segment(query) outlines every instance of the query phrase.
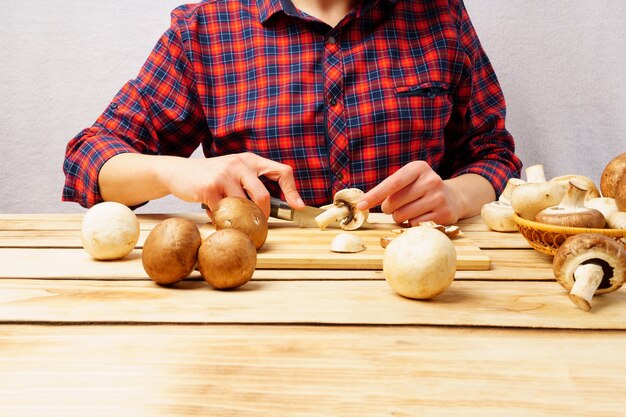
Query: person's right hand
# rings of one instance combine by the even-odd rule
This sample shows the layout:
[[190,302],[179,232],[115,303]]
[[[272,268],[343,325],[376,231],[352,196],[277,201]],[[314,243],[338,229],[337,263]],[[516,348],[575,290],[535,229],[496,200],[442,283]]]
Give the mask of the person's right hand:
[[220,199],[229,196],[249,198],[257,204],[268,218],[270,211],[270,194],[258,176],[264,176],[273,181],[277,181],[286,198],[288,204],[295,209],[302,208],[304,203],[296,189],[293,171],[290,166],[263,158],[253,153],[242,153],[204,159],[171,157],[163,161],[163,166],[160,170],[161,180],[166,186],[169,192],[180,199],[189,202],[198,202],[206,204],[212,212]]

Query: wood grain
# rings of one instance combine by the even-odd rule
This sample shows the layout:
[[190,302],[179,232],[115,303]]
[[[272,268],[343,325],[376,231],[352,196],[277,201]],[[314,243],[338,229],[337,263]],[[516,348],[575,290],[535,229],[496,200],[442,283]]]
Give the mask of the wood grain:
[[[352,232],[363,238],[367,247],[366,251],[353,254],[334,253],[330,251],[330,242],[340,231],[335,230],[303,229],[290,227],[277,227],[270,229],[266,243],[258,253],[257,262],[257,269],[354,269],[377,270],[381,269],[384,250],[380,245],[380,238],[389,235],[395,236],[387,229],[358,231]],[[82,248],[79,230],[0,230],[0,248]],[[490,270],[490,259],[471,239],[462,236],[452,239],[457,251],[457,270]],[[200,227],[201,235],[205,237],[216,231],[212,225],[205,224]],[[142,230],[136,247],[141,249],[150,231]]]
[[263,416],[475,416],[622,416],[626,407],[626,363],[610,359],[626,345],[626,332],[568,331],[521,331],[496,329],[339,327],[277,326],[81,326],[74,327],[0,326],[0,415],[14,417],[78,417]]
[[507,282],[457,281],[438,298],[428,301],[409,300],[398,295],[383,281],[252,281],[237,290],[225,292],[213,290],[203,281],[188,281],[171,288],[164,288],[147,281],[92,281],[2,280],[0,284],[0,322],[98,323],[292,323],[323,324],[400,325],[478,326],[589,329],[626,329],[626,291],[621,291],[594,298],[592,314],[579,310],[570,302],[564,290],[555,282]]
[[[141,264],[141,250],[136,250],[124,259],[116,261],[105,262],[92,260],[82,249],[10,248],[0,248],[0,278],[105,279],[113,280],[136,279],[144,279],[148,278]],[[491,259],[491,267],[489,271],[457,271],[456,279],[505,280],[553,280],[551,257],[532,250],[525,250],[482,250],[484,254]],[[256,269],[254,277],[260,279],[295,280],[324,279],[328,280],[363,279],[383,279],[380,269],[364,270],[286,269],[283,264],[281,269]],[[199,276],[196,272],[193,277]]]

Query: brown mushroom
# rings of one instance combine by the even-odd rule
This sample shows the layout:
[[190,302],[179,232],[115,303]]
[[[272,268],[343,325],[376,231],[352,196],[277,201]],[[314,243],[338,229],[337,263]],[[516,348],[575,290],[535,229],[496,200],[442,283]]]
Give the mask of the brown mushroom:
[[261,248],[267,239],[268,231],[268,224],[267,219],[260,208],[252,201],[241,197],[225,197],[218,202],[213,213],[213,223],[217,231],[218,230],[229,228],[238,230],[246,234],[252,241],[257,250]]
[[318,215],[315,219],[322,231],[333,222],[338,221],[342,229],[347,230],[357,230],[367,219],[369,214],[369,210],[358,210],[356,206],[360,199],[365,194],[361,190],[353,188],[338,191],[335,195],[333,205],[329,207],[322,213]]
[[555,277],[559,284],[569,291],[569,298],[575,305],[585,311],[590,311],[593,294],[603,294],[615,291],[622,286],[626,277],[626,251],[622,245],[615,240],[600,234],[580,234],[569,237],[557,251],[553,261],[553,269]]
[[566,227],[599,228],[605,228],[606,221],[602,213],[597,210],[588,208],[584,206],[584,201],[587,190],[584,185],[576,180],[570,180],[570,185],[565,195],[560,203],[556,206],[547,208],[539,212],[535,217],[535,221],[547,224]]
[[623,175],[621,179],[618,181],[615,192],[615,201],[617,208],[620,212],[626,212],[626,175]]
[[625,152],[612,159],[606,166],[601,175],[600,187],[603,197],[615,197],[618,183],[622,177],[626,176],[626,152]]
[[196,265],[198,250],[202,241],[199,230],[191,220],[179,218],[169,218],[156,225],[148,235],[142,249],[142,265],[149,277],[159,285],[172,285],[181,281],[190,275]]
[[218,231],[205,238],[198,251],[198,269],[205,280],[213,287],[217,289],[232,289],[243,285],[250,280],[256,267],[257,255],[255,247],[250,238],[244,233],[238,230],[226,228]]

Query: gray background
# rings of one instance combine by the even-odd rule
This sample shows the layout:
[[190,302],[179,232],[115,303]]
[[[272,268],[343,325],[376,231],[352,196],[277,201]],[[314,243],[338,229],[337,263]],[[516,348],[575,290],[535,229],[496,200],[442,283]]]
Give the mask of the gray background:
[[[25,2],[0,0],[0,213],[83,212],[78,204],[61,202],[63,156],[67,141],[83,128],[92,124],[124,82],[134,77],[159,37],[169,24],[169,13],[181,0],[66,0],[62,1],[36,0]],[[576,173],[587,175],[597,182],[604,166],[613,156],[626,150],[626,0],[466,0],[466,4],[479,35],[500,79],[508,105],[508,127],[516,139],[518,152],[525,165],[544,163],[548,177]],[[198,207],[169,197],[147,204],[139,212],[199,211]]]

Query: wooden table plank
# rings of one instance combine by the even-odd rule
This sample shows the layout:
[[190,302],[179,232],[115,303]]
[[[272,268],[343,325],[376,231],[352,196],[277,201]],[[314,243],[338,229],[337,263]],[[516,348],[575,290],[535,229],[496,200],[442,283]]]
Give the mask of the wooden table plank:
[[25,280],[0,280],[0,322],[101,323],[312,323],[332,324],[482,326],[546,328],[597,329],[626,329],[626,290],[593,298],[593,313],[586,313],[578,309],[569,301],[564,290],[555,282],[501,282],[457,281],[442,295],[431,301],[409,300],[398,295],[383,281],[253,281],[233,292],[214,291],[203,281],[184,282],[172,288],[163,288],[146,281],[75,281]]
[[[104,279],[116,280],[133,279],[148,279],[141,264],[141,250],[136,250],[122,260],[107,262],[96,261],[91,258],[81,249],[22,249],[0,248],[0,278]],[[490,271],[457,271],[456,279],[507,280],[553,280],[551,257],[532,250],[482,250],[492,261]],[[254,277],[260,279],[285,279],[289,280],[300,279],[335,279],[339,280],[352,279],[383,279],[380,270],[307,270],[285,269],[280,270],[272,269],[256,269]],[[194,277],[200,276],[195,272]]]
[[[257,255],[257,269],[361,269],[370,270],[382,269],[384,249],[380,245],[380,238],[391,234],[384,230],[351,232],[362,237],[367,249],[363,252],[351,254],[330,252],[330,245],[333,238],[341,232],[334,230],[321,231],[317,229],[301,229],[291,227],[270,229],[266,243]],[[45,230],[41,231],[27,230],[11,230],[9,231],[0,231],[0,248],[82,248],[79,230]],[[467,237],[461,236],[453,239],[457,252],[457,270],[490,270],[490,258]],[[215,232],[213,225],[203,225],[200,230],[203,238]],[[136,247],[141,249],[150,231],[142,230]]]
[[297,416],[540,416],[622,416],[626,407],[626,363],[610,359],[626,345],[626,333],[609,331],[522,331],[490,329],[273,326],[85,326],[72,327],[0,326],[0,415],[15,417],[74,417],[93,416],[140,417],[217,415],[258,416],[292,415]]

